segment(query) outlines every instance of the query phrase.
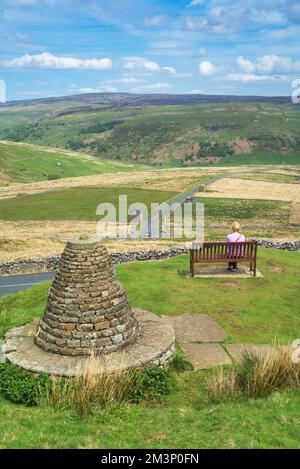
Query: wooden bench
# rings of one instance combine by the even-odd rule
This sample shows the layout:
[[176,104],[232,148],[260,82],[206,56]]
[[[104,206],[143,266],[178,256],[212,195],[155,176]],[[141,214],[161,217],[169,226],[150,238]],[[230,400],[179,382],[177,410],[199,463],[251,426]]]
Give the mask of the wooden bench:
[[190,250],[190,273],[193,278],[195,274],[195,264],[202,264],[231,262],[235,262],[239,263],[244,262],[250,263],[250,270],[256,277],[257,247],[257,241],[247,241],[245,242],[234,243],[218,242],[206,242],[202,244],[194,244]]

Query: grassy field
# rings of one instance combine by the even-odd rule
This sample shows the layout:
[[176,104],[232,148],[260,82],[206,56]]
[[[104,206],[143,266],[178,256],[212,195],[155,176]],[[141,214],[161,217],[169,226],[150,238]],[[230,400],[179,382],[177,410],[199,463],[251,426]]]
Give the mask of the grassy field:
[[202,405],[201,400],[201,386],[203,378],[201,373],[187,373],[179,378],[179,389],[174,396],[167,401],[165,405],[156,407],[133,405],[115,409],[109,414],[98,414],[81,419],[67,411],[56,411],[40,408],[26,408],[21,405],[14,405],[0,398],[1,423],[0,421],[1,439],[0,448],[78,448],[82,449],[103,448],[222,448],[230,449],[237,448],[300,448],[299,437],[300,391],[291,391],[280,394],[273,394],[268,399],[252,400],[242,403],[230,403],[214,405]]
[[[197,278],[193,280],[185,276],[188,266],[188,256],[177,257],[160,263],[135,263],[118,267],[119,277],[127,289],[132,303],[136,306],[151,310],[160,315],[173,315],[198,312],[210,314],[227,332],[232,342],[256,343],[270,343],[274,339],[287,342],[300,336],[299,305],[300,296],[299,281],[297,274],[300,262],[299,254],[264,250],[260,249],[258,255],[258,268],[263,274],[265,278],[249,279],[236,279],[228,284],[228,279],[203,279]],[[135,281],[136,277],[140,279],[137,286]]]
[[99,159],[88,158],[75,153],[69,154],[59,150],[48,151],[35,146],[0,143],[0,185],[4,185],[14,182],[34,182],[91,175],[102,173],[128,171],[140,169],[133,165],[107,161],[102,161]]
[[261,181],[271,182],[275,182],[293,184],[299,184],[300,182],[300,172],[297,176],[297,174],[280,174],[269,172],[270,173],[258,172],[257,173],[250,174],[252,173],[244,174],[237,174],[236,176],[232,175],[231,174],[231,178],[236,178],[241,179]]
[[300,165],[300,153],[283,154],[272,152],[254,152],[252,153],[242,154],[224,158],[221,162],[214,164],[217,166],[239,166],[248,165],[252,166],[261,165]]
[[190,105],[132,106],[104,108],[95,104],[88,107],[79,102],[75,105],[66,101],[63,109],[61,103],[34,103],[30,106],[11,108],[1,113],[0,138],[7,140],[28,142],[53,147],[57,147],[86,152],[108,159],[153,163],[159,165],[170,164],[184,166],[213,162],[217,164],[296,164],[300,164],[299,145],[299,113],[295,106],[265,103],[207,103]]
[[[153,406],[148,404],[124,405],[114,408],[110,413],[97,413],[82,419],[68,411],[55,411],[48,408],[28,408],[0,399],[1,423],[1,448],[150,448],[299,448],[300,390],[293,390],[282,393],[274,393],[266,399],[250,400],[211,405],[204,401],[203,379],[212,371],[187,371],[177,375],[177,389],[169,396],[164,404]],[[224,279],[190,279],[185,277],[184,272],[188,266],[187,256],[181,256],[167,261],[129,264],[117,267],[118,276],[128,290],[130,299],[134,305],[150,309],[159,315],[203,312],[211,314],[227,332],[231,342],[254,342],[269,343],[275,338],[284,343],[299,337],[299,282],[297,276],[300,261],[298,253],[259,250],[259,267],[266,278],[248,279],[235,279],[229,286]],[[10,328],[27,322],[43,313],[49,286],[47,282],[23,292],[0,299],[1,336]]]
[[[13,198],[0,200],[0,219],[7,220],[98,220],[95,213],[96,207],[100,202],[110,202],[117,206],[119,194],[128,194],[128,204],[135,202],[142,202],[149,206],[151,202],[162,202],[174,196],[177,192],[139,189],[125,187],[111,188],[82,187],[78,188],[60,190],[32,195],[26,195]],[[204,203],[205,209],[205,224],[210,225],[230,225],[233,219],[238,219],[245,224],[262,226],[271,225],[288,225],[291,209],[289,202],[256,200],[209,198],[194,199]],[[63,205],[59,202],[63,200]]]
[[43,193],[34,195],[22,196],[0,201],[0,219],[7,220],[98,220],[99,218],[96,214],[96,209],[99,203],[112,203],[118,210],[119,199],[119,195],[128,195],[128,209],[130,204],[136,202],[145,203],[149,208],[151,203],[162,202],[175,195],[175,192],[137,189],[130,189],[126,187],[106,188],[98,188],[92,187],[82,188],[75,188]]
[[233,220],[237,219],[245,225],[270,226],[280,225],[281,226],[288,225],[291,212],[291,202],[280,201],[236,199],[216,198],[204,198],[196,198],[194,199],[203,203],[204,203],[205,211],[205,221],[207,225],[230,225]]

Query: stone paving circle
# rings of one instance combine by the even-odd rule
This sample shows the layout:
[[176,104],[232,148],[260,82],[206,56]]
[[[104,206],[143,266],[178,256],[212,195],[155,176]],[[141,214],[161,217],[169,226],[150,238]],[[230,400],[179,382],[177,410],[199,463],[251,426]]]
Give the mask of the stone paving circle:
[[[152,364],[156,364],[162,366],[166,366],[174,354],[175,350],[174,342],[175,338],[174,330],[171,326],[162,323],[157,316],[148,311],[140,310],[133,310],[139,321],[141,328],[141,334],[135,343],[115,352],[108,354],[103,354],[97,357],[98,368],[97,373],[124,371],[134,367],[140,368]],[[48,352],[37,346],[34,340],[37,326],[37,320],[18,328],[14,328],[5,335],[6,343],[5,350],[7,359],[12,363],[18,365],[27,370],[38,373],[46,373],[57,376],[66,376],[70,377],[75,376],[89,359],[89,356],[74,356],[55,354],[57,353]]]

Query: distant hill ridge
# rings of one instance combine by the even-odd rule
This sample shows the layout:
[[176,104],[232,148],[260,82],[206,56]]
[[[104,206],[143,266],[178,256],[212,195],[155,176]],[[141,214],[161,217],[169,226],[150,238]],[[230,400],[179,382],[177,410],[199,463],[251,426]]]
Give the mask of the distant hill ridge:
[[185,94],[141,94],[119,93],[90,93],[67,96],[54,97],[25,100],[17,100],[9,101],[5,104],[0,104],[0,107],[6,107],[24,105],[57,103],[63,101],[68,101],[92,102],[96,104],[101,104],[109,106],[115,106],[120,107],[124,106],[159,105],[175,105],[190,104],[213,103],[251,103],[256,102],[280,104],[290,103],[291,99],[289,96],[277,96],[273,97],[263,96],[248,96],[226,95]]

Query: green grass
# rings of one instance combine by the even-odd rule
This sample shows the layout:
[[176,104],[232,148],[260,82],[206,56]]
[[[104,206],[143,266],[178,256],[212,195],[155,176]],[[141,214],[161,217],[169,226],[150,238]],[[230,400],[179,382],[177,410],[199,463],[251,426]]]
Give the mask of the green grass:
[[98,414],[81,419],[67,412],[41,408],[28,408],[0,399],[1,419],[0,423],[1,439],[0,448],[136,448],[300,448],[299,437],[300,391],[292,391],[273,395],[266,399],[252,401],[205,406],[199,403],[201,394],[202,373],[193,374],[189,373],[182,376],[179,390],[164,406],[154,407],[138,405],[118,408],[107,414]]
[[[154,311],[157,315],[176,315],[184,313],[206,313],[211,315],[226,331],[232,342],[269,343],[276,339],[283,342],[287,342],[300,337],[299,307],[300,295],[298,275],[300,260],[298,253],[259,249],[258,254],[258,268],[263,274],[265,278],[247,279],[234,279],[233,285],[227,285],[228,278],[216,279],[186,278],[185,273],[188,269],[188,256],[181,256],[159,263],[152,262],[147,264],[137,263],[120,266],[118,270],[120,279],[128,290],[130,299],[134,305]],[[139,283],[135,284],[138,277]]]
[[269,152],[255,152],[250,154],[243,154],[225,158],[222,161],[220,165],[223,166],[229,166],[252,165],[261,165],[259,164],[268,165],[300,165],[300,153],[285,154]]
[[162,202],[175,195],[174,192],[138,189],[131,189],[119,187],[108,188],[86,187],[81,187],[48,192],[32,195],[26,195],[13,198],[6,200],[0,200],[0,219],[13,220],[97,220],[101,217],[96,215],[96,209],[99,203],[112,203],[118,210],[119,195],[128,195],[128,209],[131,203],[137,202],[144,203],[149,207],[151,203]]
[[[186,448],[300,448],[299,438],[300,390],[294,390],[273,394],[265,399],[210,404],[204,401],[204,379],[211,371],[187,371],[177,376],[178,386],[163,405],[155,406],[144,404],[117,407],[108,413],[99,413],[81,418],[68,411],[37,407],[29,408],[11,403],[0,397],[0,413],[1,448]],[[152,309],[156,314],[177,314],[199,312],[209,313],[224,327],[233,342],[270,342],[274,337],[283,342],[299,337],[299,287],[297,277],[300,262],[298,253],[280,252],[260,249],[259,254],[259,269],[265,274],[265,279],[235,279],[236,287],[225,286],[224,279],[187,279],[182,272],[188,268],[188,256],[182,256],[166,261],[129,264],[118,266],[118,276],[128,291],[131,302],[136,306]],[[46,282],[19,293],[0,298],[0,331],[1,337],[9,329],[42,315],[50,284]]]
[[288,225],[291,212],[291,203],[283,201],[258,200],[252,199],[206,198],[202,197],[200,198],[196,198],[194,199],[203,203],[204,203],[206,224],[211,225],[217,225],[220,223],[226,223],[230,225],[232,220],[237,219],[245,223],[252,224],[276,226],[274,225]]
[[118,163],[118,162],[96,159],[94,161],[83,156],[77,155],[70,156],[58,150],[51,152],[29,146],[24,146],[15,144],[9,145],[0,143],[0,174],[2,171],[2,179],[6,182],[35,182],[53,179],[92,175],[101,173],[112,172],[130,171],[140,169],[134,165]]
[[[265,278],[234,279],[233,285],[228,284],[228,278],[214,279],[188,278],[184,275],[188,269],[188,257],[185,255],[160,262],[133,263],[117,266],[118,276],[128,292],[130,300],[134,306],[148,309],[159,315],[178,315],[184,313],[206,313],[211,315],[226,331],[229,336],[229,341],[235,343],[270,343],[275,339],[286,343],[300,336],[299,305],[300,295],[298,275],[300,263],[299,253],[263,249],[259,249],[258,266]],[[28,322],[31,318],[41,316],[45,305],[50,283],[46,282],[20,293],[0,298],[0,331],[2,336],[7,329]]]

